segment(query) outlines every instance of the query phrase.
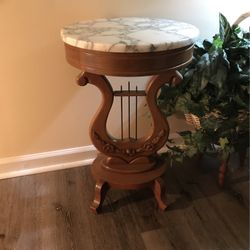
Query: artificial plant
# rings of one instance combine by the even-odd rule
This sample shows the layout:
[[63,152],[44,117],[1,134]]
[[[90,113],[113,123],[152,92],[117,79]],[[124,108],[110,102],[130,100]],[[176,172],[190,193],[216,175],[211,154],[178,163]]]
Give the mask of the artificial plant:
[[249,145],[249,64],[250,46],[249,33],[245,32],[237,25],[230,25],[226,18],[221,14],[219,16],[219,33],[213,36],[212,41],[204,40],[201,44],[195,43],[193,59],[190,65],[181,72],[183,76],[183,80],[181,84],[177,86],[166,85],[162,88],[158,99],[159,105],[164,113],[169,116],[178,111],[185,113],[191,113],[197,116],[200,122],[200,127],[192,131],[184,131],[178,132],[183,139],[182,145],[172,145],[170,140],[167,145],[169,149],[167,154],[173,159],[177,161],[181,161],[186,157],[192,157],[199,154],[211,154],[217,151],[224,160],[233,152],[238,152],[246,150]]

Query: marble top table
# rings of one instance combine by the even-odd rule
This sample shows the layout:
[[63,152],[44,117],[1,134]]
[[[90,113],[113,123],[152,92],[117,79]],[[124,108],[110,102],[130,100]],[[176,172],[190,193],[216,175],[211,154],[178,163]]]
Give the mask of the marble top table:
[[112,19],[100,19],[89,21],[81,21],[65,27],[61,31],[62,39],[65,43],[79,48],[98,51],[111,52],[123,52],[127,53],[144,52],[152,52],[169,50],[184,47],[193,44],[199,33],[198,29],[192,25],[183,22],[179,22],[172,20],[152,18],[114,18]]
[[[160,210],[165,210],[167,206],[165,195],[166,190],[162,176],[166,170],[166,163],[157,154],[161,147],[166,144],[169,133],[169,127],[166,118],[157,105],[157,94],[160,88],[167,83],[172,85],[179,84],[183,78],[177,70],[191,62],[194,42],[199,32],[194,26],[186,23],[163,19],[149,18],[114,18],[80,22],[64,27],[61,32],[65,47],[66,59],[73,66],[83,71],[78,78],[77,83],[81,86],[91,84],[97,87],[102,93],[103,101],[91,124],[90,135],[93,144],[101,154],[95,159],[91,168],[92,176],[96,182],[94,196],[91,208],[94,212],[98,212],[105,195],[103,191],[106,187],[111,187],[123,189],[135,189],[151,187]],[[152,128],[148,135],[138,138],[138,102],[138,98],[145,98],[152,118]],[[141,89],[141,86],[132,87],[128,81],[127,86],[112,86],[106,75],[121,76],[141,76],[152,75],[145,89]],[[121,129],[119,138],[113,138],[107,130],[107,121],[115,97],[120,103],[120,110],[117,114]],[[123,109],[126,102],[128,109]],[[132,119],[136,122],[131,123]]]
[[61,31],[62,40],[64,41],[67,61],[73,66],[88,72],[97,74],[119,76],[132,76],[151,75],[166,71],[166,69],[179,68],[190,62],[192,57],[193,45],[199,33],[198,29],[192,25],[187,23],[164,19],[150,18],[135,18],[130,17],[126,18],[98,19],[97,20],[76,22],[63,28]]

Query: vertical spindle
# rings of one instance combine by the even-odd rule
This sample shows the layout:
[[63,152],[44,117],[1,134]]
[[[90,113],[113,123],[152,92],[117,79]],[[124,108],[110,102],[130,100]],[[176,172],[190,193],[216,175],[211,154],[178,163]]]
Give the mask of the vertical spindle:
[[121,107],[120,105],[121,111],[121,140],[123,140],[124,139],[123,134],[123,94],[122,96],[123,89],[121,85],[120,88],[121,94],[120,99],[120,103]]
[[138,122],[137,124],[138,119],[138,115],[137,111],[138,107],[138,98],[137,91],[138,93],[138,88],[136,85],[136,89],[135,104],[135,139],[137,140],[138,139],[137,130]]
[[130,80],[128,83],[128,138],[130,139],[131,138],[130,123]]

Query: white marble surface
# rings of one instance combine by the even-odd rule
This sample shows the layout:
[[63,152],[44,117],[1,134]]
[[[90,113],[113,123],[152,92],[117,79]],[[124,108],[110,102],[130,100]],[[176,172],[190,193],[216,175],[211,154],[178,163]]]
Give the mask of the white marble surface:
[[149,52],[169,50],[183,47],[194,43],[199,34],[199,30],[194,26],[190,24],[167,19],[147,18],[131,18],[98,19],[87,21],[81,21],[65,27],[61,31],[61,36],[63,41],[68,44],[80,48],[99,51],[112,52],[123,52],[127,53],[140,52]]

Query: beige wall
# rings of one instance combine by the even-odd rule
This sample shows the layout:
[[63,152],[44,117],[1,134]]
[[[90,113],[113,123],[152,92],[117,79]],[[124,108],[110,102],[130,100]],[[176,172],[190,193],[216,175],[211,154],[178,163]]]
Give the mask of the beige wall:
[[[103,17],[133,16],[165,17],[190,22],[197,26],[201,31],[201,37],[211,36],[217,29],[217,18],[219,9],[233,20],[243,11],[247,11],[246,7],[247,1],[193,0],[186,1],[182,0],[89,0],[0,0],[0,59],[0,158],[87,145],[91,144],[88,135],[89,122],[99,103],[101,97],[91,85],[84,88],[79,87],[73,82],[79,71],[65,62],[63,44],[60,39],[60,28],[67,24],[80,20]],[[111,121],[110,126],[117,131],[117,124]],[[233,2],[238,3],[234,7]]]

